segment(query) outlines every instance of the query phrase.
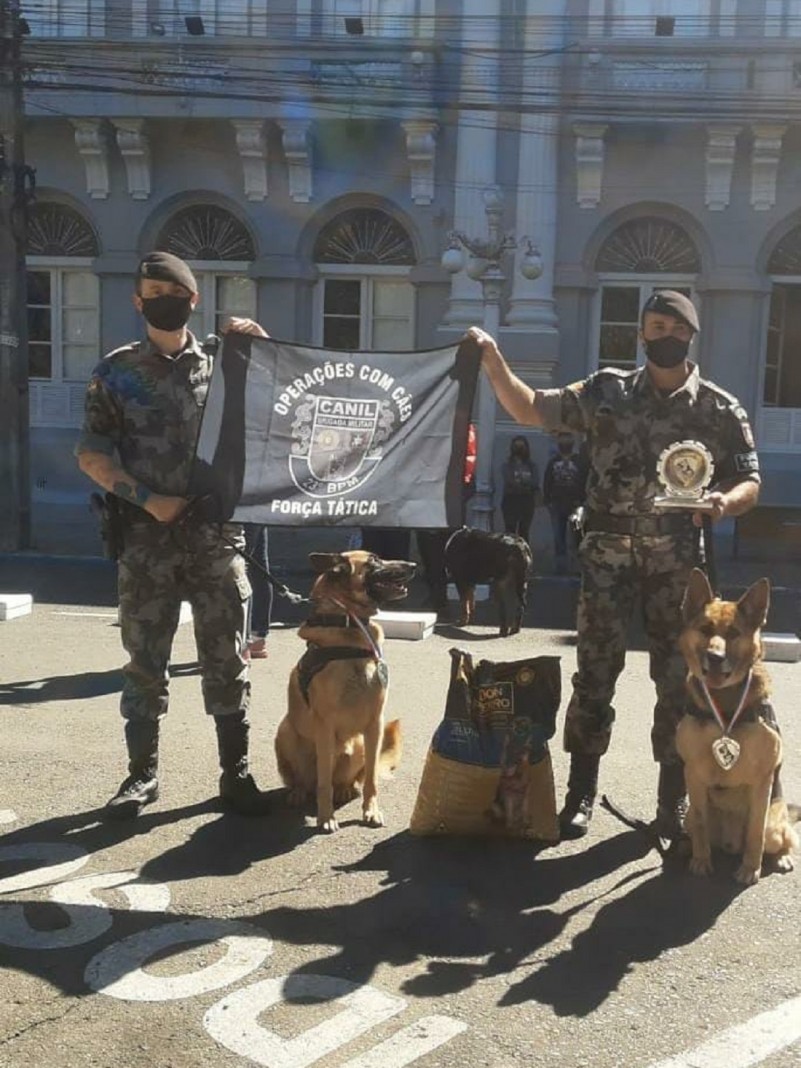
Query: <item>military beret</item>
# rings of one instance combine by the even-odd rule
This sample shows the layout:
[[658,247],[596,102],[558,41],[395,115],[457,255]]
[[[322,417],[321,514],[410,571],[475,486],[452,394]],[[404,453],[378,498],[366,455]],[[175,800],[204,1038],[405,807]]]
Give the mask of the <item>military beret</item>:
[[659,290],[650,296],[643,307],[643,316],[647,311],[670,315],[682,321],[692,328],[695,332],[699,332],[700,326],[696,309],[691,300],[679,292],[670,290]]
[[198,293],[197,282],[189,266],[179,257],[164,251],[154,251],[145,256],[141,261],[138,267],[136,276],[137,280],[147,279],[174,283],[183,286],[192,293]]

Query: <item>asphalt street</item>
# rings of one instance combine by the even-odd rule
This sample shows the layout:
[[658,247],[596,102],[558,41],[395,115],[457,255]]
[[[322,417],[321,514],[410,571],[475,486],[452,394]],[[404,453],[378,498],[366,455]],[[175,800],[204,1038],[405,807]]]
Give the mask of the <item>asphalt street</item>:
[[[723,859],[712,879],[700,879],[664,866],[643,838],[600,810],[586,840],[540,851],[525,842],[413,838],[408,826],[430,737],[442,714],[449,672],[448,650],[456,644],[490,660],[554,653],[562,658],[561,725],[574,659],[574,582],[536,582],[523,633],[503,641],[485,624],[465,631],[445,626],[423,642],[387,642],[391,678],[388,714],[403,719],[404,757],[394,778],[382,784],[383,829],[361,827],[358,801],[341,810],[342,828],[335,836],[317,835],[313,820],[285,808],[271,743],[284,709],[287,677],[303,646],[293,630],[298,618],[280,606],[269,659],[253,665],[253,769],[261,785],[274,791],[274,815],[255,821],[222,814],[214,800],[218,775],[213,725],[203,716],[191,624],[179,628],[174,651],[171,709],[163,727],[161,799],[129,826],[103,823],[99,810],[125,773],[118,703],[122,657],[108,566],[89,562],[51,567],[39,561],[27,577],[38,595],[32,615],[0,624],[0,956],[0,1066],[11,1068],[231,1068],[238,1066],[354,1068],[509,1068],[518,1064],[583,1068],[736,1068],[759,1064],[777,1068],[801,1066],[801,936],[798,871],[741,890]],[[648,740],[653,691],[645,654],[635,647],[618,688],[616,734],[602,766],[602,790],[633,816],[652,817],[656,777]],[[800,664],[771,664],[777,713],[785,735],[785,793],[801,801],[801,725],[797,716]],[[552,746],[558,799],[564,790],[567,764],[556,734]],[[4,589],[27,574],[5,560],[0,575]]]

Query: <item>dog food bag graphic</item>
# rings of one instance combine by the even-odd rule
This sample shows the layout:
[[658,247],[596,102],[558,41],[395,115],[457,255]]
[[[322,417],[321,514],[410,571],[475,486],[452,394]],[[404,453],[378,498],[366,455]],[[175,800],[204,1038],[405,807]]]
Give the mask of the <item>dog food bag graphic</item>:
[[553,774],[548,740],[553,736],[561,693],[560,658],[547,656],[497,663],[481,659],[476,665],[469,653],[455,648],[450,652],[452,664],[444,718],[435,732],[427,757],[410,825],[412,834],[499,835],[528,838],[553,843],[559,839]]

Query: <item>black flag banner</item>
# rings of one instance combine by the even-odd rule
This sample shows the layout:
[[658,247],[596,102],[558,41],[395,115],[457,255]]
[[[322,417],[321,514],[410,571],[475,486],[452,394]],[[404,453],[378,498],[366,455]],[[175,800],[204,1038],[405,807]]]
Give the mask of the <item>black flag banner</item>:
[[469,421],[480,365],[480,349],[471,338],[447,348],[417,352],[348,352],[323,349],[229,332],[213,370],[197,444],[189,495],[211,497],[219,519],[289,526],[362,526],[437,528],[459,526],[463,521],[463,480]]

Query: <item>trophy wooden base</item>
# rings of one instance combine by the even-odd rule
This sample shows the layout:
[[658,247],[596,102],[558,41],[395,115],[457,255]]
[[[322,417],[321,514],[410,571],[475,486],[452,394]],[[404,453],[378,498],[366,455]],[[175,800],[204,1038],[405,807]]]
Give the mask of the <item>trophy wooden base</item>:
[[706,498],[691,498],[676,496],[659,496],[654,499],[654,510],[669,511],[684,511],[706,513],[712,513],[715,509],[714,502]]

